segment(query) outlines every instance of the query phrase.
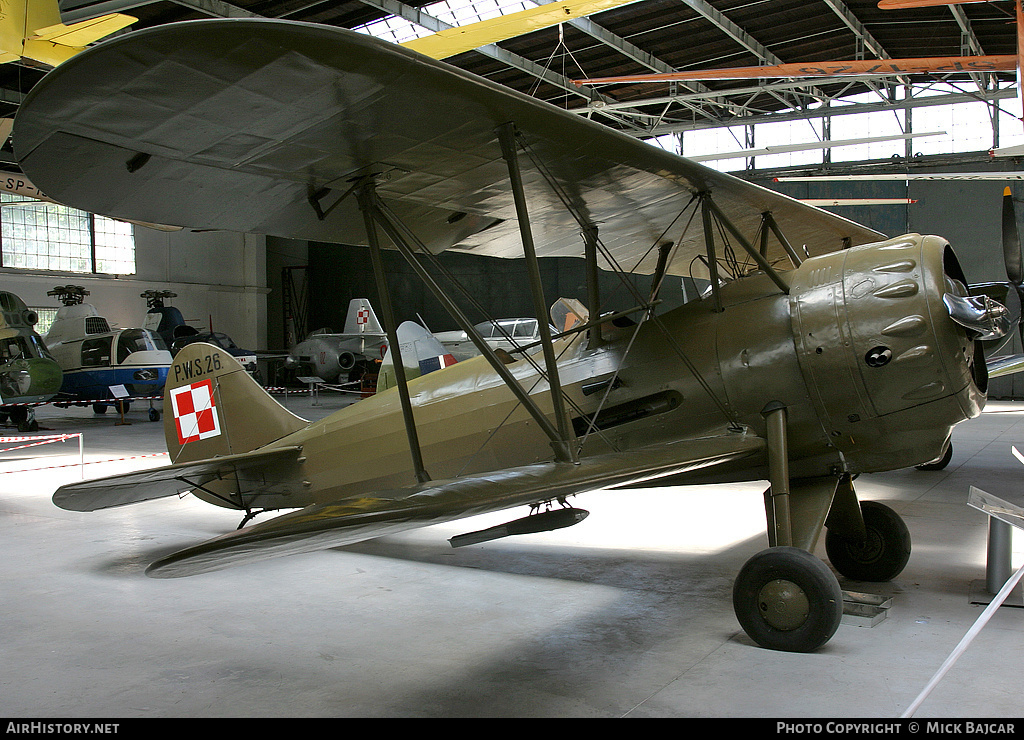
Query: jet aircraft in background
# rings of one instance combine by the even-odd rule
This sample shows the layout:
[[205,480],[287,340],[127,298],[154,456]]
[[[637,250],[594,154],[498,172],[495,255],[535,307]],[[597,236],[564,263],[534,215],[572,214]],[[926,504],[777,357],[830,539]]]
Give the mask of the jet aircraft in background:
[[376,366],[382,359],[387,347],[387,336],[367,298],[356,298],[349,302],[343,333],[336,333],[327,328],[314,331],[290,350],[284,364],[286,368],[309,373],[329,383],[353,381],[367,371],[377,374]]

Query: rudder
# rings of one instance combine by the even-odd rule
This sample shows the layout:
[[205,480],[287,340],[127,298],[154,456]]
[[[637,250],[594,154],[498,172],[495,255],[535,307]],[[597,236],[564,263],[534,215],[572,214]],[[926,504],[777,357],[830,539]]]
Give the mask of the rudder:
[[366,333],[383,334],[384,332],[367,298],[358,298],[350,300],[344,330],[344,334],[362,334]]
[[251,451],[307,426],[308,422],[287,410],[267,393],[230,354],[220,348],[206,343],[198,342],[188,345],[177,354],[169,369],[164,391],[164,427],[166,444],[172,463],[189,462]]

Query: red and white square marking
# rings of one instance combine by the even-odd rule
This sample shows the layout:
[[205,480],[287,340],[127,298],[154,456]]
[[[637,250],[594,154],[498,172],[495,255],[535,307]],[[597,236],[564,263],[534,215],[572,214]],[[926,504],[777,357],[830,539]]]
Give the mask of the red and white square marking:
[[190,443],[217,436],[221,434],[218,415],[215,408],[212,379],[206,379],[172,390],[170,394],[172,409],[179,441],[182,444]]

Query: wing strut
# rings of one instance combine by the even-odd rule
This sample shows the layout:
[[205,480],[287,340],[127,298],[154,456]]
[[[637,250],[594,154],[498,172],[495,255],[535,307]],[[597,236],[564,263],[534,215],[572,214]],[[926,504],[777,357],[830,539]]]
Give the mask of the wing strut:
[[583,227],[583,234],[585,246],[585,264],[586,268],[589,316],[589,323],[594,324],[588,335],[589,349],[595,349],[601,346],[603,341],[601,324],[599,320],[601,316],[601,304],[599,287],[598,256],[598,229],[593,224]]
[[506,385],[523,405],[549,439],[559,461],[568,461],[572,459],[567,438],[563,437],[512,374],[504,363],[480,335],[468,319],[416,257],[416,250],[429,254],[425,247],[380,198],[370,189],[367,195],[366,211],[383,230],[417,275],[470,339]]
[[504,123],[497,131],[503,154],[506,161],[518,219],[521,238],[526,260],[528,274],[545,362],[550,390],[561,445],[556,446],[556,455],[560,459],[564,456],[571,460],[575,458],[566,411],[559,378],[556,359],[552,343],[540,274],[523,184],[518,161],[518,149],[514,123]]
[[[782,232],[770,211],[762,213],[763,225],[773,233],[788,255],[794,267],[798,267],[802,264],[802,260],[799,255]],[[767,231],[764,231],[765,237],[767,237]]]
[[[703,196],[703,202],[719,222],[727,229],[759,266],[772,280],[784,294],[788,295],[790,291],[789,286],[763,255],[759,252],[724,214],[708,193]],[[705,229],[707,229],[708,220],[705,216]]]
[[720,293],[721,286],[718,274],[718,262],[715,250],[714,232],[712,221],[711,202],[710,193],[702,193],[700,197],[701,212],[710,280],[714,302],[713,311],[719,313],[723,311]]
[[394,369],[406,431],[417,482],[422,484],[431,480],[424,466],[410,398],[404,364],[397,335],[397,328],[380,252],[380,247],[374,215],[373,203],[375,199],[373,180],[367,177],[356,191],[357,200],[363,215],[377,288],[390,350],[392,354]]

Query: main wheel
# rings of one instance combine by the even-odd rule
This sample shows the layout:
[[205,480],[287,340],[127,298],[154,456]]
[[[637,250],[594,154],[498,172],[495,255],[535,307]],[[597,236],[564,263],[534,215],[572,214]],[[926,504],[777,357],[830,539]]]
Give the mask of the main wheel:
[[756,554],[743,566],[734,584],[733,603],[737,618],[744,630],[756,643],[766,648],[794,652],[809,652],[817,649],[833,636],[841,621],[843,610],[841,589],[832,571],[820,560],[806,551],[792,547],[774,547]]
[[826,552],[831,563],[842,575],[855,580],[879,582],[894,579],[904,568],[909,560],[911,549],[911,540],[908,528],[898,514],[889,507],[877,502],[868,501],[860,504],[866,529],[866,538],[862,541],[845,539],[829,530],[826,535],[825,544]]

